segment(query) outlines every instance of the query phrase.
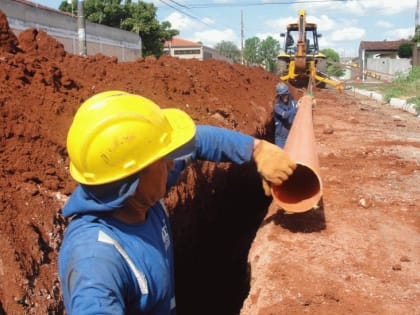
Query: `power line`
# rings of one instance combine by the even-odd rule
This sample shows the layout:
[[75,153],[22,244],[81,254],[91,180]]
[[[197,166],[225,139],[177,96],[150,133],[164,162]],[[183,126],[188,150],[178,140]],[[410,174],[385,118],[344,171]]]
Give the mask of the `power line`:
[[178,2],[173,0],[168,0],[173,3],[174,3],[174,4],[184,8],[189,9],[189,7]]
[[[158,0],[162,3],[179,12],[182,14],[183,14],[206,25],[206,26],[210,26],[210,24],[205,22],[201,19],[186,12],[176,7],[175,6],[168,3],[164,0]],[[184,7],[188,9],[190,9],[189,8],[176,2],[177,1],[167,0],[178,5],[179,6]]]
[[[192,4],[186,5],[182,4],[177,1],[173,0],[159,0],[160,2],[169,7],[182,14],[200,22],[201,23],[207,26],[211,26],[211,24],[207,23],[202,19],[187,12],[185,10],[191,11],[191,9],[198,9],[230,7],[244,7],[249,6],[284,5],[289,5],[301,3],[316,3],[339,2],[344,2],[348,0],[313,0],[309,1],[301,0],[295,0],[272,2],[268,3],[254,2],[250,2],[230,3],[212,3]],[[231,26],[225,26],[231,28]],[[166,2],[169,1],[170,3]],[[241,30],[242,32],[242,25]]]
[[289,5],[303,3],[316,3],[339,2],[345,2],[348,0],[313,0],[309,1],[301,0],[298,0],[294,1],[284,1],[265,3],[246,2],[236,3],[210,3],[194,4],[190,4],[188,8],[195,9],[215,8],[220,7],[235,7],[256,6],[279,5]]

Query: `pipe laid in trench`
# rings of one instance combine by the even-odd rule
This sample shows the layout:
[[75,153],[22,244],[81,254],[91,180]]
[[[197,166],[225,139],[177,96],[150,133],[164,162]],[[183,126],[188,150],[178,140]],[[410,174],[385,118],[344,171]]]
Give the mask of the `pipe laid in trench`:
[[272,186],[272,193],[274,202],[281,208],[287,212],[294,213],[305,212],[317,207],[322,195],[322,182],[319,173],[319,164],[316,149],[314,130],[313,125],[312,110],[314,99],[312,96],[306,95],[299,100],[299,104],[297,112],[286,142],[284,149],[297,164],[296,169],[286,182],[279,186]]

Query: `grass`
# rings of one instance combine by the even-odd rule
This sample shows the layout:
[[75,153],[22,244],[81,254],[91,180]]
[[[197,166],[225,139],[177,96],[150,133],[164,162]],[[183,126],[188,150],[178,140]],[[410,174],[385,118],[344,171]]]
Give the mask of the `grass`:
[[354,86],[358,88],[368,90],[375,91],[383,95],[384,101],[389,102],[391,98],[399,98],[406,99],[408,103],[414,104],[414,107],[417,113],[420,114],[420,66],[414,66],[411,70],[407,75],[403,76],[399,76],[390,83],[368,84],[355,84]]

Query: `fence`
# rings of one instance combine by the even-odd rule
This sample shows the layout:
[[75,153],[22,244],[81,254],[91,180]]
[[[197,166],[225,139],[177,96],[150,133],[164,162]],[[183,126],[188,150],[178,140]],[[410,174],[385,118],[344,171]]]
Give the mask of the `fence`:
[[[28,28],[36,28],[44,31],[62,43],[66,51],[75,54],[79,54],[77,17],[71,15],[60,11],[22,0],[0,0],[0,10],[4,12],[7,17],[9,25],[16,35]],[[141,39],[138,34],[98,24],[92,23],[86,21],[86,39],[87,55],[93,55],[99,53],[104,55],[117,57],[119,61],[132,61],[141,57],[142,45]]]
[[365,72],[366,75],[382,80],[390,81],[397,76],[403,74],[408,74],[412,67],[411,59],[404,59],[382,58],[377,59],[373,58],[367,58],[367,66]]

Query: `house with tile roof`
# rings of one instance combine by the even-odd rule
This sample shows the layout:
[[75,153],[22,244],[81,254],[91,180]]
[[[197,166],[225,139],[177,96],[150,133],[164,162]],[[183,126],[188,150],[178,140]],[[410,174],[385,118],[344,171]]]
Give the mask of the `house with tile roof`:
[[401,44],[410,43],[410,40],[401,39],[396,41],[386,41],[388,40],[380,41],[361,41],[359,47],[359,56],[364,53],[366,58],[383,58],[387,57],[392,58],[398,58],[398,50]]
[[226,61],[231,63],[232,61],[228,58],[222,55],[216,50],[212,48],[205,46],[199,42],[194,42],[177,37],[173,37],[172,39],[164,43],[164,53],[168,55],[182,59],[199,59],[197,60],[216,59]]
[[378,77],[382,79],[386,77],[386,81],[392,80],[397,75],[407,73],[412,67],[412,63],[411,59],[403,58],[398,58],[398,51],[401,44],[410,43],[410,41],[405,39],[401,39],[396,41],[361,41],[359,47],[359,56],[361,72],[365,74],[367,73],[371,76]]

